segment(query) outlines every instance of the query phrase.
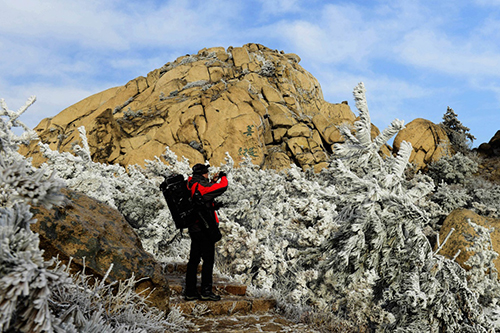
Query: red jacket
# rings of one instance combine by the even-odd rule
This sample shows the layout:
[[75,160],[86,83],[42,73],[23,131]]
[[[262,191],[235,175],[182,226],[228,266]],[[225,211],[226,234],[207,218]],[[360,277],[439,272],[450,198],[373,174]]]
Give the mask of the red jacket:
[[[219,182],[211,182],[207,179],[201,175],[196,174],[192,177],[188,177],[187,186],[191,193],[192,198],[196,190],[199,192],[205,203],[206,208],[206,212],[199,212],[202,213],[208,213],[209,216],[214,219],[216,223],[220,223],[216,212],[214,208],[214,199],[222,194],[227,190],[228,184],[226,175],[220,178]],[[196,222],[191,231],[198,231],[199,227]]]

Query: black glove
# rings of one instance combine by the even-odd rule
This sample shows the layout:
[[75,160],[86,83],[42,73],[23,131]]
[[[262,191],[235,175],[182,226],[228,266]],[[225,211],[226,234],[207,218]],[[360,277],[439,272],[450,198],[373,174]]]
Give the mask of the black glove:
[[215,211],[216,210],[217,210],[225,206],[224,205],[222,202],[216,201],[215,201],[213,206]]
[[221,171],[221,173],[220,171],[218,177],[219,179],[225,176],[227,176],[225,172]]

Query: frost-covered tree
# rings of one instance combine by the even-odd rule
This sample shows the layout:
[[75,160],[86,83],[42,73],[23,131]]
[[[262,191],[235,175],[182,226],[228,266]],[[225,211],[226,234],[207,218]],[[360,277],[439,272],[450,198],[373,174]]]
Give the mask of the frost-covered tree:
[[[378,159],[378,149],[382,142],[369,143],[370,125],[364,95],[364,88],[361,83],[355,90],[355,96],[361,120],[356,122],[357,135],[351,137],[348,131],[346,145],[337,145],[335,152],[340,158],[332,163],[333,172],[339,173],[337,191],[346,199],[336,221],[339,227],[308,260],[312,262],[318,261],[320,274],[311,291],[320,295],[320,305],[365,326],[388,332],[486,331],[486,323],[480,306],[473,292],[468,288],[465,272],[457,264],[434,253],[422,229],[430,218],[420,204],[434,187],[427,177],[420,177],[408,182],[403,178],[404,169],[407,165],[412,146],[404,142],[397,158]],[[356,158],[363,149],[370,151],[364,159]]]
[[458,119],[458,115],[454,111],[453,109],[448,106],[446,113],[443,116],[443,121],[441,124],[447,133],[453,148],[458,152],[466,153],[470,151],[469,147],[476,138],[470,133],[470,129],[462,124]]
[[[24,143],[28,143],[37,137],[35,132],[18,119],[36,100],[36,96],[31,96],[27,101],[24,106],[17,111],[9,110],[4,98],[0,99],[0,117],[2,120],[0,123],[0,149],[7,154],[12,155],[16,155],[19,144]],[[12,130],[13,127],[20,127],[23,131],[22,135],[16,135]]]
[[[371,136],[371,122],[365,95],[366,90],[362,82],[354,88],[354,97],[356,106],[360,113],[360,119],[354,123],[355,129],[355,133],[353,134],[350,127],[344,124],[338,127],[345,140],[343,144],[335,144],[335,153],[334,157],[342,159],[345,165],[355,172],[366,172],[367,168],[375,166],[381,167],[383,164],[383,160],[380,155],[380,148],[392,137],[404,128],[404,121],[395,119],[388,128],[387,128],[372,141]],[[403,168],[407,165],[403,164]]]
[[[32,167],[28,160],[17,153],[18,143],[25,143],[34,136],[32,131],[18,136],[12,132],[12,127],[28,128],[17,118],[33,103],[34,98],[30,98],[24,107],[17,112],[8,111],[5,101],[1,100],[2,112],[0,120],[0,199],[2,203],[0,210],[0,332],[109,332],[134,333],[176,331],[186,330],[189,325],[187,321],[180,321],[179,311],[175,308],[167,318],[164,313],[147,305],[144,297],[134,293],[134,278],[121,282],[116,290],[111,286],[98,281],[91,281],[83,272],[72,277],[65,267],[58,264],[54,265],[55,260],[45,261],[42,256],[43,251],[39,247],[39,236],[31,231],[30,226],[35,221],[30,210],[30,204],[42,205],[48,208],[62,203],[63,197],[59,190],[66,184],[54,175],[58,172],[46,166],[39,169]],[[83,154],[77,164],[91,164],[90,155]],[[76,172],[81,172],[75,165]]]
[[17,136],[12,131],[12,127],[27,128],[18,118],[34,101],[33,97],[17,112],[8,111],[5,101],[1,99],[2,112],[1,116],[8,116],[8,121],[0,117],[0,182],[2,207],[0,209],[0,331],[5,331],[11,327],[22,332],[37,332],[52,331],[52,327],[58,324],[58,320],[52,316],[49,307],[49,301],[51,294],[51,290],[55,285],[68,283],[68,276],[56,270],[51,272],[48,268],[50,263],[46,263],[42,257],[42,252],[38,247],[39,242],[38,235],[30,231],[30,224],[34,223],[33,216],[29,211],[30,203],[42,205],[50,208],[54,204],[60,204],[62,197],[58,192],[64,184],[60,181],[52,177],[47,177],[45,170],[35,169],[16,152],[19,143],[32,134]]

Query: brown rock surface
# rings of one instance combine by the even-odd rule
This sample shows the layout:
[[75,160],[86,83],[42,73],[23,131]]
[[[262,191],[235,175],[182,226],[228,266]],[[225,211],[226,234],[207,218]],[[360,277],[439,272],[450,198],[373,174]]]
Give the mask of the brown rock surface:
[[154,260],[153,256],[144,250],[140,240],[133,230],[118,211],[83,194],[69,190],[62,190],[65,197],[66,206],[62,208],[54,208],[49,211],[42,207],[32,207],[32,211],[38,221],[31,226],[32,230],[40,235],[40,248],[44,250],[44,256],[47,260],[57,256],[64,262],[73,257],[72,271],[83,269],[83,258],[85,258],[86,271],[102,279],[112,263],[113,268],[109,276],[109,281],[123,280],[135,275],[136,280],[143,279],[136,286],[136,291],[140,292],[147,288],[153,291],[149,299],[154,306],[164,311],[168,309],[170,292],[168,282],[162,271],[161,265]]
[[412,144],[413,150],[410,157],[410,162],[416,165],[417,170],[423,169],[430,163],[438,160],[442,157],[451,154],[450,141],[444,129],[428,120],[417,118],[406,125],[406,128],[399,132],[395,138],[393,146],[395,154],[399,151],[402,140]]
[[[465,239],[464,234],[468,234],[474,236],[476,234],[472,227],[468,224],[467,219],[481,226],[495,229],[491,235],[493,248],[496,252],[500,252],[500,219],[483,217],[467,209],[456,209],[444,220],[439,236],[442,243],[452,228],[456,229],[455,230],[443,247],[438,253],[448,258],[453,258],[458,251],[461,251],[456,260],[460,265],[466,269],[471,268],[465,264],[465,263],[473,253],[472,251],[467,251],[467,248],[473,244]],[[497,269],[500,269],[500,258],[497,258],[494,262]]]
[[490,181],[500,183],[500,131],[497,131],[493,138],[487,143],[482,143],[478,148],[473,150],[479,153],[480,158],[479,161],[479,170],[478,174],[484,178]]
[[500,130],[498,131],[497,131],[493,138],[487,143],[483,143],[477,148],[477,152],[485,156],[490,157],[500,157]]
[[[353,123],[355,116],[346,103],[332,104],[324,101],[319,82],[299,65],[300,58],[293,54],[285,54],[258,44],[247,44],[241,47],[230,47],[226,50],[220,47],[204,49],[193,55],[183,56],[151,72],[145,77],[139,77],[120,87],[115,87],[89,97],[67,108],[53,118],[43,120],[35,129],[42,141],[50,144],[50,148],[71,152],[73,144],[80,143],[77,127],[85,126],[93,161],[104,163],[118,163],[124,166],[132,164],[145,165],[145,159],[152,160],[163,153],[167,145],[175,152],[188,158],[191,164],[207,161],[216,166],[224,162],[225,152],[229,153],[237,163],[246,156],[250,156],[254,163],[266,168],[283,168],[295,163],[306,169],[319,170],[326,165],[324,156],[331,151],[331,144],[343,141],[335,126],[345,122]],[[19,152],[34,159],[32,163],[36,166],[44,161],[36,144],[32,143],[29,147],[22,147]],[[294,142],[287,143],[291,139],[306,142],[298,150]],[[279,157],[279,161],[273,161],[273,156]]]

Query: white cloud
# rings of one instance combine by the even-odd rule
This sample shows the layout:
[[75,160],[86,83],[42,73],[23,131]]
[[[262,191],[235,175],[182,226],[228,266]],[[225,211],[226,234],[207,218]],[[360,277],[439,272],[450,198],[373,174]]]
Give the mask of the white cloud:
[[110,86],[96,86],[91,89],[79,88],[75,86],[58,86],[38,83],[32,84],[29,83],[21,86],[6,86],[5,83],[0,82],[0,98],[3,98],[11,110],[16,110],[23,106],[29,96],[36,95],[36,102],[21,116],[21,120],[29,127],[34,128],[42,119],[55,116],[66,108],[89,96],[112,87]]
[[418,117],[430,119],[432,115],[426,114],[426,110],[410,111],[408,107],[414,100],[421,99],[430,99],[439,93],[433,89],[423,87],[416,83],[384,75],[369,73],[362,75],[358,75],[340,70],[335,70],[329,69],[323,74],[318,75],[326,101],[333,103],[339,103],[342,101],[347,100],[353,112],[357,113],[352,93],[354,88],[359,82],[364,82],[366,89],[367,101],[372,120],[377,126],[384,128],[396,118],[404,120],[408,122]]
[[481,41],[475,41],[467,39],[457,38],[452,39],[441,33],[435,31],[423,30],[416,30],[406,35],[401,44],[395,48],[399,52],[401,59],[411,65],[433,70],[453,76],[493,76],[498,77],[500,74],[500,53],[483,49]]
[[268,27],[267,32],[278,39],[285,40],[302,56],[321,63],[342,63],[353,68],[367,68],[373,59],[384,58],[394,58],[393,47],[399,39],[403,37],[405,33],[423,25],[430,26],[436,25],[436,19],[429,17],[427,9],[421,7],[413,2],[403,1],[390,5],[386,3],[372,7],[349,4],[335,5],[329,4],[318,7],[304,8],[307,12],[301,19],[284,19],[277,23]]
[[121,29],[112,29],[117,27],[125,28],[127,24],[125,16],[117,15],[112,6],[112,2],[106,3],[94,1],[74,2],[51,0],[42,1],[32,0],[19,0],[15,1],[2,1],[2,16],[0,22],[1,35],[8,35],[18,38],[27,43],[40,41],[40,37],[45,42],[56,44],[64,42],[91,48],[96,48],[105,46],[109,49],[122,49],[127,47],[126,31]]

